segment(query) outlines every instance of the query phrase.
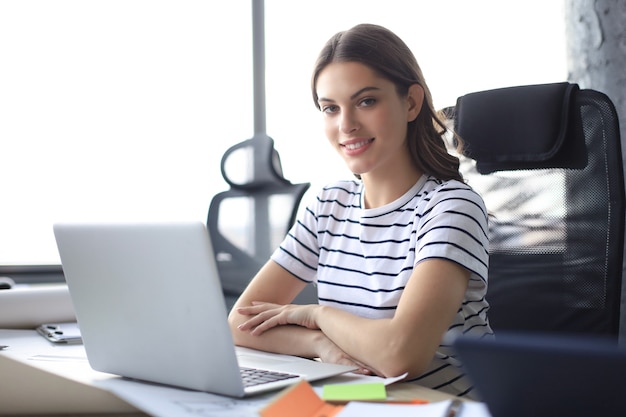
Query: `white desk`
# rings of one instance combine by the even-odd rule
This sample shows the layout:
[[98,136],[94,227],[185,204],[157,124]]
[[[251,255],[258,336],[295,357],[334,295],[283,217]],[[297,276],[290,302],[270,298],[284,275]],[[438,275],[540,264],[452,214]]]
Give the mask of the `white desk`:
[[0,345],[9,345],[7,349],[0,351],[0,374],[3,381],[0,390],[0,415],[23,414],[29,415],[44,414],[138,413],[137,409],[105,389],[98,388],[94,383],[99,380],[110,378],[112,376],[91,370],[85,359],[82,345],[62,345],[56,346],[49,342],[32,330],[0,330]]
[[[82,415],[128,417],[154,415],[149,411],[151,407],[158,409],[161,415],[184,415],[182,408],[189,415],[208,415],[208,407],[238,407],[241,416],[256,415],[255,411],[277,394],[273,393],[253,399],[237,400],[210,394],[176,389],[129,381],[109,374],[93,371],[85,360],[83,345],[54,345],[43,338],[33,330],[0,330],[0,345],[10,345],[7,349],[0,351],[0,375],[2,379],[0,391],[0,415]],[[412,384],[395,384],[387,388],[391,400],[420,398],[433,402],[450,399],[450,395]],[[340,382],[349,376],[336,377],[332,382]],[[172,414],[164,412],[170,406]],[[221,415],[218,409],[214,415]],[[231,409],[228,415],[234,416]]]

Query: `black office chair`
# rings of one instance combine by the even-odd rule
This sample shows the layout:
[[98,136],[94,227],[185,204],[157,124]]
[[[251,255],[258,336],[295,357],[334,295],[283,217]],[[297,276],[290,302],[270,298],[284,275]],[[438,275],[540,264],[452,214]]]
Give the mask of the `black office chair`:
[[[279,245],[295,221],[301,199],[309,187],[309,183],[294,184],[284,178],[278,152],[274,147],[274,140],[267,136],[255,136],[228,149],[222,157],[221,166],[222,176],[230,186],[229,190],[217,194],[213,197],[208,211],[207,226],[212,242],[227,306],[229,310],[251,279],[269,258],[272,253]],[[316,287],[309,286],[298,297],[295,302],[302,303],[317,303]]]
[[483,197],[490,215],[490,262],[488,300],[491,304],[490,321],[497,336],[498,330],[598,334],[617,338],[619,331],[620,305],[623,267],[625,200],[620,134],[615,107],[605,94],[591,90],[581,90],[576,84],[557,83],[514,87],[472,93],[459,98],[454,109],[446,109],[453,115],[456,131],[465,143],[468,158],[462,158],[462,170],[466,179]]

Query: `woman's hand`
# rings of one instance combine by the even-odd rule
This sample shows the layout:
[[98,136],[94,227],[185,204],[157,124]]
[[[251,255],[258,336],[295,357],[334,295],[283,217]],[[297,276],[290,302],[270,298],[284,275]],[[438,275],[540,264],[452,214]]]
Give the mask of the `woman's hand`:
[[238,313],[243,315],[250,316],[250,318],[238,326],[238,330],[248,331],[253,335],[259,335],[268,330],[274,327],[282,325],[296,325],[316,330],[320,328],[316,325],[315,316],[316,310],[320,307],[317,305],[296,305],[290,304],[286,305],[282,305],[260,302],[253,302],[251,306],[241,307],[237,308]]
[[355,366],[359,368],[354,373],[366,375],[379,375],[379,373],[354,359],[348,355],[330,340],[326,336],[323,339],[319,341],[317,349],[319,358],[323,362],[340,364],[350,366]]
[[[243,307],[238,307],[237,313],[251,317],[237,328],[242,331],[248,331],[254,335],[259,335],[268,330],[274,327],[284,325],[296,325],[308,328],[314,330],[319,330],[315,318],[319,308],[319,305],[282,305],[260,302],[253,302],[251,306]],[[320,360],[324,362],[341,364],[351,366],[357,366],[359,369],[354,372],[366,375],[375,375],[379,373],[364,364],[357,361],[348,355],[326,336],[322,332],[322,336],[317,340],[315,349]]]

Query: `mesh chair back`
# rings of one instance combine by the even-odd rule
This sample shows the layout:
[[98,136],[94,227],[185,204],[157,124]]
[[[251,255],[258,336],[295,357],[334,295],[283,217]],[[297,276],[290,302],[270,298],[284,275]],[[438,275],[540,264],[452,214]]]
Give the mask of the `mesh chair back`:
[[[294,184],[283,177],[279,156],[273,145],[273,140],[266,136],[259,136],[235,145],[226,151],[222,159],[222,175],[231,188],[215,195],[210,204],[207,220],[207,227],[211,237],[227,306],[229,310],[251,279],[266,262],[285,236],[295,220],[301,199],[310,186],[309,183]],[[299,299],[308,302],[316,302],[316,291],[311,287]]]
[[624,180],[618,120],[614,106],[605,94],[591,90],[580,90],[576,84],[559,83],[531,86],[514,87],[475,93],[459,98],[454,113],[456,131],[465,143],[469,157],[462,159],[462,170],[466,179],[483,197],[490,213],[490,263],[488,300],[490,304],[490,321],[494,330],[514,330],[618,335],[624,243]]

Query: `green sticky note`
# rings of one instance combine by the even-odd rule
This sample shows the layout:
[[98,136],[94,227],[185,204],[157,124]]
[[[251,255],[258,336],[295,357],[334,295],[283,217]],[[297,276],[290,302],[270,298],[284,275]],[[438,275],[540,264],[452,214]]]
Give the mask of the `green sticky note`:
[[377,401],[386,399],[386,386],[381,382],[374,383],[346,384],[340,384],[324,385],[322,397],[325,401],[339,401],[343,402],[352,401]]

